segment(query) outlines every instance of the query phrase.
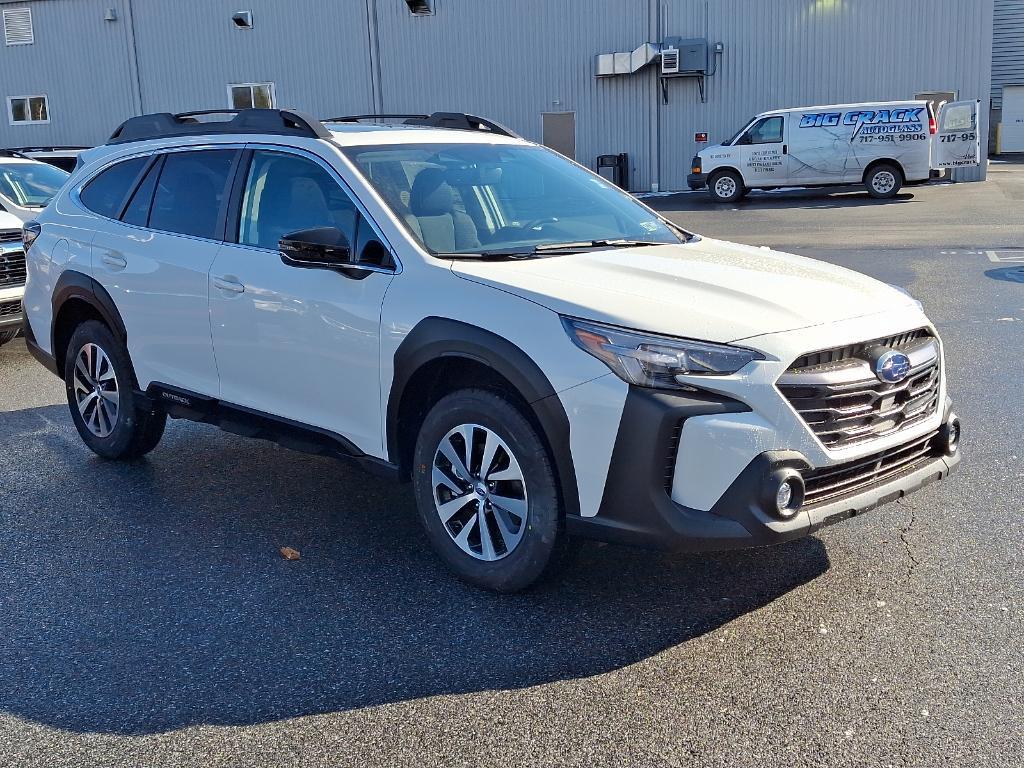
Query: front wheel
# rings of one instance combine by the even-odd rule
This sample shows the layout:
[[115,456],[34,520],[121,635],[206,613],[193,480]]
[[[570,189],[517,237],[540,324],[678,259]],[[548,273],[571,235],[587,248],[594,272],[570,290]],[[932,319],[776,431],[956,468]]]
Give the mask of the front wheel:
[[146,406],[135,393],[136,381],[127,350],[103,323],[91,319],[78,326],[69,343],[65,361],[64,376],[68,401],[74,423],[83,441],[96,454],[109,459],[130,459],[139,457],[155,448],[162,436],[166,422],[166,414]]
[[902,185],[902,174],[898,168],[891,164],[883,163],[872,168],[865,177],[865,185],[871,197],[878,199],[891,199],[897,195]]
[[462,580],[499,592],[516,592],[534,583],[546,569],[561,541],[561,510],[554,472],[545,446],[532,425],[510,401],[488,390],[462,390],[444,397],[428,412],[415,445],[413,483],[420,518],[433,547]]
[[742,178],[733,170],[715,172],[709,179],[708,188],[713,199],[722,203],[732,203],[737,201],[745,195],[745,189]]
[[12,341],[16,338],[18,334],[18,330],[12,330],[0,331],[0,347]]

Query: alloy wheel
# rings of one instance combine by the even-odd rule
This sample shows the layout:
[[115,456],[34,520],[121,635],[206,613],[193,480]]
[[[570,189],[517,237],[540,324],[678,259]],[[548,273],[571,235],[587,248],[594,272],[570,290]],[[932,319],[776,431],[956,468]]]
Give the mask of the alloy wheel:
[[449,536],[462,551],[478,560],[491,561],[500,560],[512,552],[520,542],[526,529],[528,510],[527,489],[522,469],[508,445],[492,430],[477,424],[462,424],[449,431],[441,440],[434,457],[431,482],[436,511]]
[[87,343],[80,350],[76,359],[73,381],[75,399],[81,416],[88,430],[98,438],[107,438],[116,426],[119,410],[119,389],[117,377],[109,357],[97,344]]

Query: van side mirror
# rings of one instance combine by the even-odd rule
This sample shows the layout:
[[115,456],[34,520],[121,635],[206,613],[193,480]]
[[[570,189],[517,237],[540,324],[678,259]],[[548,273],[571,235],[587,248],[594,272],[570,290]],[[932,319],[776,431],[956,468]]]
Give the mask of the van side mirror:
[[351,266],[351,246],[345,234],[336,227],[321,227],[293,232],[285,235],[279,242],[279,248],[283,262],[290,266],[306,268],[335,269]]

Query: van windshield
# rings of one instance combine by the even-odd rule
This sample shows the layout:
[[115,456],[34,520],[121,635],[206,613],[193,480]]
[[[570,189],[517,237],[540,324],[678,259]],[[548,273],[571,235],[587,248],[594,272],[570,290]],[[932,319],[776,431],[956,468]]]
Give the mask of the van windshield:
[[556,245],[619,241],[634,244],[679,244],[686,238],[618,187],[582,169],[551,150],[529,146],[455,143],[451,144],[414,144],[352,147],[343,150],[424,248],[434,254],[492,254],[530,251]]
[[25,208],[44,208],[60,190],[70,174],[53,166],[38,162],[0,162],[0,196],[4,196],[16,205]]

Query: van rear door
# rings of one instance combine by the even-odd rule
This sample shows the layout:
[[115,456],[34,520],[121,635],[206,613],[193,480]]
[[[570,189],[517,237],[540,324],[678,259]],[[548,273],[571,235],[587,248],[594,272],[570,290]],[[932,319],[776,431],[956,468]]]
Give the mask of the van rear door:
[[980,102],[976,100],[942,103],[938,110],[936,135],[934,139],[932,165],[936,168],[954,168],[979,165],[980,159],[980,134],[978,128],[978,111]]

